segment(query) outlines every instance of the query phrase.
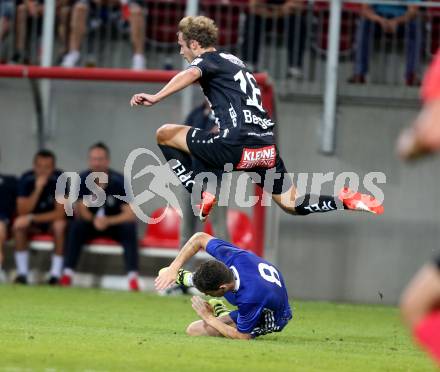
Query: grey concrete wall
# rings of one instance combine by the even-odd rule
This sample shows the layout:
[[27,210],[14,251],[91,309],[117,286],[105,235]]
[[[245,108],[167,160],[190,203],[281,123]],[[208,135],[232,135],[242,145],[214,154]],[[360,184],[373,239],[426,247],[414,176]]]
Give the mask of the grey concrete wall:
[[399,130],[410,123],[416,114],[415,108],[400,108],[343,105],[338,108],[337,150],[335,155],[330,157],[319,154],[317,136],[320,117],[320,106],[316,104],[294,103],[282,103],[279,112],[281,125],[280,130],[281,150],[289,171],[304,172],[331,172],[353,171],[362,176],[371,171],[383,171],[387,177],[387,183],[381,186],[385,195],[385,214],[381,216],[345,212],[299,217],[281,216],[280,239],[278,261],[287,280],[291,294],[301,298],[395,303],[404,286],[420,265],[438,251],[440,214],[437,193],[438,187],[440,159],[434,157],[413,165],[404,165],[394,156],[394,146]]
[[[439,212],[439,202],[436,194],[440,159],[430,158],[414,166],[402,165],[394,155],[394,143],[399,130],[410,122],[416,114],[415,107],[355,106],[344,104],[338,108],[338,122],[337,153],[331,157],[319,155],[317,138],[321,109],[320,103],[280,102],[278,109],[280,142],[284,160],[290,172],[334,172],[353,171],[362,176],[371,171],[383,171],[387,176],[387,185],[380,185],[385,194],[385,215],[378,217],[356,213],[339,212],[305,217],[280,216],[279,248],[268,246],[268,252],[275,258],[286,278],[290,294],[299,298],[395,303],[403,287],[419,266],[437,251]],[[96,141],[103,140],[112,147],[113,168],[121,170],[128,153],[136,147],[147,147],[159,154],[155,144],[155,129],[163,122],[180,122],[180,102],[178,97],[171,98],[152,109],[130,109],[127,102],[133,93],[150,89],[154,91],[158,86],[142,84],[117,84],[86,82],[53,82],[54,98],[53,129],[47,145],[58,153],[59,166],[68,171],[85,169],[87,148]],[[19,173],[30,167],[32,155],[36,149],[34,109],[28,83],[22,80],[2,79],[0,83],[0,172]],[[149,208],[156,208],[163,201],[157,200]],[[328,184],[327,191],[332,192],[332,185]]]

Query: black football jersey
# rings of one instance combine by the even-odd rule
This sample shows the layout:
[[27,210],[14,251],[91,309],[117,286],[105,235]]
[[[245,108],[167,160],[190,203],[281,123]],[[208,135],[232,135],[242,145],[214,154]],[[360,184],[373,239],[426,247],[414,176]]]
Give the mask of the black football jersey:
[[219,135],[228,143],[233,144],[271,144],[275,142],[273,130],[274,124],[263,107],[261,91],[254,76],[248,71],[244,63],[234,55],[217,51],[206,52],[193,60],[189,68],[199,68],[201,75],[199,82],[204,94],[210,104],[216,119],[216,123],[219,127],[220,131]]
[[[61,175],[62,171],[56,169],[50,177],[47,183],[42,191],[34,209],[31,213],[39,214],[49,212],[54,210],[56,206],[56,200],[55,196],[56,192],[56,186],[58,177]],[[36,176],[33,170],[29,170],[22,175],[18,183],[18,197],[28,197],[32,194],[35,189]]]

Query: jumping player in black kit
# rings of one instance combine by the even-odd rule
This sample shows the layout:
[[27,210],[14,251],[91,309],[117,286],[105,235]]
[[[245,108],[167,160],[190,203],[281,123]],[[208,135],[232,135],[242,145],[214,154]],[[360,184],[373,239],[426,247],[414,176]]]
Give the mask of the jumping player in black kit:
[[[230,54],[219,52],[214,47],[217,41],[218,29],[212,20],[203,16],[188,16],[181,20],[178,27],[178,43],[180,47],[180,54],[190,63],[189,67],[175,76],[156,94],[139,93],[134,95],[129,103],[133,106],[139,105],[150,106],[198,81],[214,113],[219,132],[214,133],[183,125],[165,124],[158,129],[156,134],[158,144],[173,171],[188,191],[192,193],[195,176],[201,172],[217,169],[223,170],[226,164],[232,164],[234,170],[242,170],[253,173],[254,180],[268,192],[272,194],[273,200],[285,211],[290,214],[305,215],[317,212],[326,212],[339,209],[360,210],[378,214],[383,213],[383,207],[372,196],[361,194],[345,188],[337,196],[315,195],[298,195],[295,187],[292,183],[276,146],[273,129],[275,124],[269,117],[262,105],[261,93],[256,80],[240,59]],[[216,196],[206,190],[202,195],[199,217],[204,221],[216,202]],[[192,169],[191,155],[196,157],[205,165],[206,169]],[[269,170],[276,171],[275,176],[269,181]]]

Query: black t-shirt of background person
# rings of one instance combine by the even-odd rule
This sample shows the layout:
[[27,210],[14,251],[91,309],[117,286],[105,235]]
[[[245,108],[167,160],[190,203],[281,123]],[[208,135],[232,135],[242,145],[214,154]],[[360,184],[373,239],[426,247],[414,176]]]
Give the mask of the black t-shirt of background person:
[[[43,190],[42,191],[34,209],[31,213],[38,214],[50,212],[54,210],[56,201],[55,199],[56,185],[58,177],[63,173],[59,170],[55,170],[48,180]],[[36,176],[33,170],[30,170],[23,174],[20,179],[18,183],[18,197],[28,197],[32,194],[35,189]]]
[[3,175],[0,174],[0,220],[10,220],[14,214],[16,206],[17,186],[17,180],[15,176]]
[[[106,216],[112,216],[120,214],[122,211],[122,206],[127,203],[119,199],[114,197],[115,195],[120,196],[125,196],[124,177],[123,175],[113,170],[109,170],[108,175],[108,184],[99,187],[104,189],[106,194],[106,198],[105,203],[101,208],[104,208],[104,212]],[[86,178],[92,171],[88,170],[81,173],[81,183],[79,195],[79,199],[81,199],[85,196],[94,195],[92,191],[88,189],[85,182]],[[97,213],[100,208],[99,207],[89,207],[90,212],[94,215]]]

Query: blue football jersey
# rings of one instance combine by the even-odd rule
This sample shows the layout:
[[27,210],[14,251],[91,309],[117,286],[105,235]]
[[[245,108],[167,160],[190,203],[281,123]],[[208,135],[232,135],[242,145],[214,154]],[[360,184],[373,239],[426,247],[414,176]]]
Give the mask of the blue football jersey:
[[283,319],[283,325],[292,318],[292,314],[288,299],[286,287],[281,273],[274,265],[250,252],[241,249],[228,242],[218,239],[211,239],[207,245],[206,250],[209,254],[229,267],[234,273],[236,284],[234,291],[227,292],[224,296],[230,303],[238,307],[237,313],[230,315],[236,323],[238,331],[245,333],[251,333],[258,324],[263,314],[267,311],[273,312],[274,322],[276,324]]

